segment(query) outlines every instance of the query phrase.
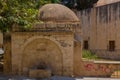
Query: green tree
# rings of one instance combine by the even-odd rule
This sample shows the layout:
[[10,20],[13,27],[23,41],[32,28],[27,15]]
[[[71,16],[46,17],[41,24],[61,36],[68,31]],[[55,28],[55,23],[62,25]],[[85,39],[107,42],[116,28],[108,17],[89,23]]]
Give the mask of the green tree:
[[13,24],[17,24],[18,25],[21,27],[29,28],[32,24],[33,23],[36,21],[36,16],[38,12],[38,8],[43,5],[49,3],[57,3],[60,1],[58,0],[0,0],[0,30],[3,32],[9,31]]
[[51,0],[51,3],[59,3],[61,1],[59,0]]
[[34,5],[36,2],[35,0],[0,0],[0,29],[2,32],[6,32],[10,30],[10,28],[14,25],[12,24],[16,24],[20,26],[20,27],[24,27],[26,28],[30,27],[35,20],[36,19],[36,15],[38,10],[36,9],[37,5],[38,4]]
[[93,7],[93,5],[99,0],[60,0],[62,4],[70,8],[75,8],[79,10],[85,9]]

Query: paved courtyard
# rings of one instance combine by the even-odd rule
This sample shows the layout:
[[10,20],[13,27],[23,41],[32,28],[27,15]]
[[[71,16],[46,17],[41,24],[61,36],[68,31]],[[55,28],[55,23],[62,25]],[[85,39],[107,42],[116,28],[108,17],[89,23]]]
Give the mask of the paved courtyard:
[[24,77],[14,76],[16,77],[11,77],[1,76],[0,74],[0,80],[120,80],[120,79],[114,78],[100,78],[90,77],[76,78],[64,77],[60,77],[56,76],[52,77],[49,79],[35,79]]

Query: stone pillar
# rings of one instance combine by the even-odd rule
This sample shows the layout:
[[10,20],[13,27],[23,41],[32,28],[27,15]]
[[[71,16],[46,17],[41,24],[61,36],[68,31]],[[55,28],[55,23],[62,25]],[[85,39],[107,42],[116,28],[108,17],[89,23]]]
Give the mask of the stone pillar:
[[4,52],[4,56],[3,54],[4,58],[4,63],[3,68],[4,74],[10,74],[11,70],[11,35],[9,34],[4,34],[3,37],[3,42]]
[[74,56],[73,54],[74,58],[73,60],[74,64],[74,71],[73,71],[75,76],[81,76],[81,73],[84,73],[81,71],[82,67],[81,65],[83,64],[82,61],[82,56],[81,49],[82,51],[81,44],[81,43],[77,41],[74,41]]

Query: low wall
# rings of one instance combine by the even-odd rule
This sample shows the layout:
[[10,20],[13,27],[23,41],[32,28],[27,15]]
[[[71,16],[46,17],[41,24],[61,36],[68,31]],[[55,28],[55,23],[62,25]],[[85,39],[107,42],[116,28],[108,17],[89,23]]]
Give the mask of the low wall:
[[86,61],[88,60],[84,61],[86,60],[82,61],[82,65],[80,67],[79,76],[85,76],[89,77],[87,76],[92,77],[109,77],[116,71],[120,70],[120,62],[114,61]]

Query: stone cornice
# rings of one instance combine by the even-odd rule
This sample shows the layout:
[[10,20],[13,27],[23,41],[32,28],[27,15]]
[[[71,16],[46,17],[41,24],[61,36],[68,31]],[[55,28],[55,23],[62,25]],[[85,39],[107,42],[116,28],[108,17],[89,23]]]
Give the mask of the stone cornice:
[[12,30],[14,32],[62,32],[60,31],[64,32],[63,31],[67,32],[65,31],[70,31],[74,32],[76,28],[80,26],[80,24],[78,23],[37,23],[39,24],[35,24],[31,27],[33,28],[27,29],[25,29],[18,26],[14,26]]

